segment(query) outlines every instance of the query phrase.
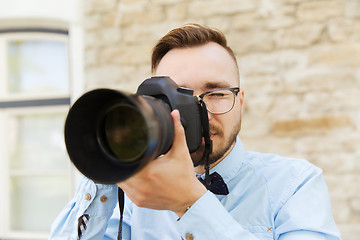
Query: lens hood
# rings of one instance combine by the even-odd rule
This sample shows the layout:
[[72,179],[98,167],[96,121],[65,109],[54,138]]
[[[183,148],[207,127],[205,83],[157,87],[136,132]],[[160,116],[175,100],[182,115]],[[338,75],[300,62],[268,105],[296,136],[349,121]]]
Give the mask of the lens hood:
[[[128,94],[118,91],[110,89],[96,89],[85,94],[76,101],[69,111],[65,124],[65,141],[68,153],[71,160],[79,171],[89,178],[99,183],[110,184],[122,181],[132,175],[145,164],[150,160],[155,158],[170,148],[173,137],[173,123],[171,117],[169,108],[163,105],[160,100],[146,99],[140,96]],[[137,118],[143,123],[142,140],[144,140],[143,146],[132,146],[136,149],[141,149],[140,154],[138,153],[132,158],[121,158],[109,143],[109,136],[106,135],[107,122],[106,120],[111,112],[118,106],[130,106],[138,112]],[[125,119],[129,118],[128,111],[123,111],[117,119]],[[156,105],[155,112],[152,105]],[[164,140],[164,134],[168,139]],[[164,122],[167,127],[163,128]]]

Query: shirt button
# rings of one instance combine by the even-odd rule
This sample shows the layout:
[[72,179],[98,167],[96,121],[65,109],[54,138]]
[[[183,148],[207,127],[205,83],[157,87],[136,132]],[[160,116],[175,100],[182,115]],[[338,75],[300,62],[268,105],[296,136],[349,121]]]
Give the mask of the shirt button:
[[91,200],[91,196],[90,193],[87,193],[85,196],[86,201],[87,200]]
[[194,239],[192,234],[188,233],[185,235],[186,240],[193,240]]
[[100,200],[103,204],[104,203],[106,202],[108,198],[105,196],[101,196]]

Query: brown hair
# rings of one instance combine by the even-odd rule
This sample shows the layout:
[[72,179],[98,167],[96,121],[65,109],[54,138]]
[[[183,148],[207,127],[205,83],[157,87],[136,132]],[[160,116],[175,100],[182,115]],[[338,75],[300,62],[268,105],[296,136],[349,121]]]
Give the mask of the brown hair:
[[227,45],[227,41],[224,35],[221,31],[197,24],[187,24],[183,26],[172,30],[159,40],[153,49],[152,53],[151,64],[151,71],[154,73],[159,63],[166,53],[173,49],[178,48],[184,48],[200,46],[210,42],[214,42],[225,48],[230,55],[234,59],[237,69],[238,67],[237,62],[234,54],[231,48]]

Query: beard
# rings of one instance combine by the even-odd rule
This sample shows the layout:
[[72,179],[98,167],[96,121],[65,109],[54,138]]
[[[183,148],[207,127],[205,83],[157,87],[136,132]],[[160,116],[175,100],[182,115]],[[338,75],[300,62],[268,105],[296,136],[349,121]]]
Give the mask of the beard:
[[[215,132],[218,138],[217,143],[213,142],[213,152],[210,154],[209,159],[209,163],[212,164],[214,163],[223,157],[233,145],[235,143],[236,139],[237,136],[241,128],[241,118],[240,120],[233,128],[229,137],[225,139],[224,138],[224,134],[220,127],[210,124],[209,125],[210,132]],[[206,159],[202,159],[203,157],[203,153],[205,148],[205,144],[203,142],[202,144],[198,150],[193,153],[191,153],[191,157],[194,165],[194,167],[196,167],[200,165],[205,165],[205,163]]]

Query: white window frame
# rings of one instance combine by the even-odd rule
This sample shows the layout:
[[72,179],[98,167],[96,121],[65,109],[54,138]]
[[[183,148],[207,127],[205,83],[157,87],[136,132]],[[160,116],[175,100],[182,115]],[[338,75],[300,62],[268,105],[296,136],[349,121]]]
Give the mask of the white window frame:
[[[81,27],[77,25],[73,25],[68,28],[68,34],[58,34],[57,32],[45,31],[38,31],[39,29],[28,32],[23,30],[16,32],[0,33],[0,53],[5,53],[0,55],[0,69],[7,69],[6,64],[6,42],[13,39],[20,40],[48,40],[65,41],[67,44],[69,67],[68,65],[69,79],[69,92],[54,96],[54,94],[42,94],[41,96],[32,94],[10,94],[6,92],[7,86],[7,77],[4,71],[0,71],[0,102],[12,102],[38,100],[43,101],[50,99],[63,99],[70,98],[71,102],[83,93],[84,88],[83,73],[83,54],[82,31]],[[0,239],[48,239],[50,229],[46,232],[36,232],[14,231],[10,231],[10,224],[8,221],[10,213],[9,207],[10,195],[9,181],[11,175],[7,159],[9,154],[6,148],[6,138],[0,136],[0,155],[0,159],[4,159],[0,162],[0,199],[2,199],[0,202]],[[27,113],[56,113],[61,112],[66,114],[70,105],[54,105],[52,106],[39,106],[4,108],[0,108],[0,133],[6,135],[6,131],[5,127],[10,117],[20,115]],[[70,168],[71,182],[69,198],[73,195],[78,179],[77,171],[71,166]],[[53,174],[67,174],[67,173],[54,171]],[[36,215],[33,219],[36,220]]]
[[[73,171],[70,167],[66,170],[11,170],[9,166],[9,161],[4,161],[4,167],[2,167],[1,177],[3,182],[1,192],[2,196],[0,195],[1,199],[2,217],[1,221],[3,229],[2,235],[8,239],[47,239],[49,235],[49,232],[41,232],[19,231],[11,230],[10,227],[10,189],[10,179],[14,176],[34,176],[38,175],[45,176],[53,176],[70,175],[70,182],[73,182]],[[46,113],[44,114],[62,113],[66,114],[68,110],[68,106],[47,106],[45,107],[36,107],[18,108],[4,109],[0,115],[0,126],[3,128],[9,126],[9,122],[15,117],[24,116],[28,114],[39,114]],[[0,138],[0,153],[4,153],[4,155],[0,157],[4,159],[3,157],[9,159],[10,152],[7,148],[7,143],[2,141],[6,138]],[[69,185],[68,199],[70,199],[73,194],[73,189],[71,185]],[[1,129],[4,133],[7,129]],[[34,220],[36,220],[36,216],[34,216]],[[42,202],[42,199],[38,200]],[[69,166],[70,162],[68,162]]]
[[[29,32],[21,31],[17,33],[13,32],[7,33],[0,33],[0,53],[6,53],[7,51],[6,46],[6,42],[14,40],[28,40],[32,41],[41,40],[58,41],[65,42],[68,47],[68,39],[67,41],[68,36],[63,33],[59,34],[49,32],[47,33],[44,29],[42,33],[40,28],[37,30],[40,32]],[[6,100],[7,101],[35,100],[36,99],[53,99],[55,94],[51,93],[49,94],[45,93],[40,94],[42,95],[36,94],[11,94],[6,91],[8,88],[7,83],[8,83],[6,74],[6,70],[0,73],[0,101]],[[6,54],[3,54],[0,58],[4,58],[0,62],[0,69],[7,69]],[[59,94],[54,98],[69,98],[69,94],[63,93],[65,94]],[[30,30],[28,31],[36,31],[36,29]]]

